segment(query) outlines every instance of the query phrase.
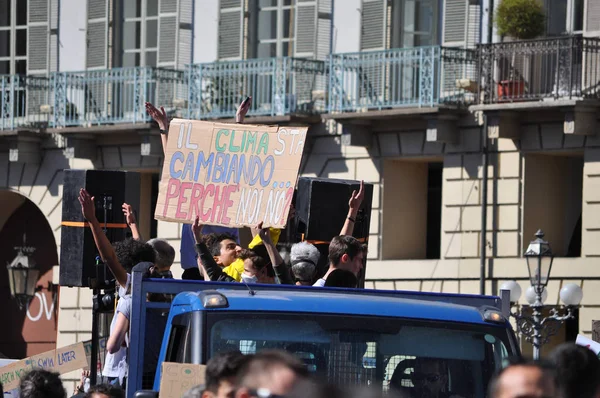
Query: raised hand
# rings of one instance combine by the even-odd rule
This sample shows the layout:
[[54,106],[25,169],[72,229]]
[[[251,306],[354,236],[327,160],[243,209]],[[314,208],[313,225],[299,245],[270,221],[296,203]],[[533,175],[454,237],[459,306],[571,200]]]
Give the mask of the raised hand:
[[158,125],[161,130],[167,130],[169,125],[169,121],[165,111],[162,106],[158,109],[152,104],[149,102],[145,103],[146,112],[152,117],[154,121],[156,121]]
[[196,216],[196,217],[193,224],[192,225],[192,230],[196,244],[200,243],[202,235],[203,224],[200,224],[199,216]]
[[243,123],[246,115],[251,106],[252,102],[252,97],[248,97],[247,100],[242,101],[242,103],[240,104],[236,113],[236,122],[239,123]]
[[136,224],[136,219],[132,206],[126,203],[123,203],[122,208],[122,210],[126,218],[126,221],[128,225]]
[[267,228],[263,228],[263,223],[262,221],[254,227],[252,228],[253,230],[253,234],[258,234],[262,241],[267,243],[271,242],[270,230],[267,226]]
[[91,222],[92,221],[96,220],[95,212],[95,208],[94,197],[91,197],[89,193],[85,189],[81,188],[78,199],[81,205],[82,213],[85,219]]
[[356,210],[357,212],[361,205],[364,198],[364,181],[361,181],[360,186],[358,193],[354,190],[349,200],[349,208],[352,210]]

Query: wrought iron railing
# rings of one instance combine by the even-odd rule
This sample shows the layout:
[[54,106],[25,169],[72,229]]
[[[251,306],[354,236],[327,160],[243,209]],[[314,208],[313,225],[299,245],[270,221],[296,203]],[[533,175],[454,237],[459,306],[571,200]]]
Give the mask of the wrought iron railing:
[[42,77],[19,75],[0,75],[0,130],[12,130],[20,128],[38,128],[47,126],[51,116],[51,108],[46,104],[49,104],[51,92],[49,79]]
[[51,127],[83,126],[90,125],[106,125],[124,123],[139,123],[148,122],[152,119],[145,111],[144,103],[148,101],[164,106],[167,111],[171,112],[175,110],[177,104],[184,106],[187,93],[183,71],[143,67],[134,67],[130,68],[116,68],[108,70],[91,70],[80,72],[59,72],[51,75],[54,103],[53,118],[51,122]]
[[600,76],[600,38],[585,38],[581,36],[562,37],[479,45],[482,100],[485,103],[496,103],[551,99],[598,98],[600,92],[598,88]]
[[251,95],[253,99],[248,115],[274,116],[296,114],[313,114],[325,111],[326,63],[321,61],[281,57],[280,58],[254,59],[239,61],[228,61],[191,65],[188,70],[189,87],[188,116],[193,119],[233,117],[241,100],[247,95]]
[[467,104],[476,101],[472,88],[476,86],[476,52],[472,50],[432,46],[357,53],[333,54],[330,59],[329,88],[329,99],[328,108],[329,112],[351,112],[365,110],[379,110],[400,107],[429,107],[444,103]]

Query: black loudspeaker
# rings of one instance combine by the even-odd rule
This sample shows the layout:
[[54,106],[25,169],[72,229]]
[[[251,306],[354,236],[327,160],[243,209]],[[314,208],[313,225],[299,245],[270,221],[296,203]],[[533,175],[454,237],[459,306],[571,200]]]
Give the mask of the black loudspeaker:
[[90,282],[95,279],[99,288],[105,287],[113,277],[105,265],[96,266],[98,252],[90,229],[81,212],[81,206],[78,200],[79,190],[84,187],[95,199],[96,216],[103,228],[110,242],[116,242],[125,239],[129,232],[122,210],[122,203],[129,203],[135,211],[139,210],[140,196],[140,175],[136,172],[93,170],[76,170],[69,169],[64,170],[61,239],[60,268],[60,275],[59,282],[61,286],[93,287]]
[[[312,243],[319,248],[321,255],[318,267],[318,276],[322,276],[328,268],[328,246],[331,239],[339,234],[344,224],[349,210],[348,202],[353,191],[360,189],[360,181],[318,178],[300,177],[297,186],[296,210],[297,228],[298,233],[302,235],[304,240]],[[365,192],[362,204],[357,215],[353,233],[354,237],[368,244],[373,193],[373,185],[364,183]],[[360,276],[361,281],[360,286],[364,281],[364,276]]]

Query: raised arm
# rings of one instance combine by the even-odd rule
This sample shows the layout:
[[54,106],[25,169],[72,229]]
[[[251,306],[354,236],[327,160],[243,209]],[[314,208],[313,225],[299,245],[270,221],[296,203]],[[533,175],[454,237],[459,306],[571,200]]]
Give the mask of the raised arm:
[[358,193],[354,190],[349,200],[349,209],[347,217],[340,233],[340,235],[345,235],[352,236],[354,228],[357,214],[364,198],[364,181],[361,181],[360,186]]
[[133,239],[140,241],[142,240],[141,234],[137,225],[135,213],[134,212],[132,206],[126,203],[123,203],[122,208],[124,214],[126,218],[126,221],[131,230]]
[[149,114],[158,125],[160,130],[161,136],[161,141],[164,155],[166,156],[167,142],[168,138],[169,120],[163,107],[161,106],[159,111],[154,105],[149,102],[146,102],[145,105],[147,113]]
[[120,286],[126,286],[127,282],[127,272],[118,260],[115,251],[110,242],[104,233],[100,224],[95,215],[95,210],[94,197],[91,197],[85,189],[80,189],[79,197],[78,199],[81,205],[83,216],[88,222],[90,228],[97,248],[102,259],[107,265],[115,277]]
[[205,243],[202,242],[202,235],[201,231],[203,226],[199,223],[199,217],[197,216],[192,226],[192,230],[196,245],[196,251],[198,254],[198,264],[200,271],[202,271],[206,281],[217,281],[238,282],[223,272],[216,262]]
[[258,234],[263,242],[269,256],[273,268],[281,283],[282,284],[294,284],[289,268],[284,261],[272,240],[271,237],[269,228],[263,228],[263,224],[261,221],[253,230],[253,235]]

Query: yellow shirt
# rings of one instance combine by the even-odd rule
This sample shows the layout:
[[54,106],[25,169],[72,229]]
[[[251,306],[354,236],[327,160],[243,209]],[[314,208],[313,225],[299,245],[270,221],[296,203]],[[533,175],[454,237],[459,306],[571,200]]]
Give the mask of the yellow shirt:
[[[242,279],[241,276],[244,270],[243,260],[237,259],[230,265],[222,269],[224,273],[225,273],[240,283]],[[281,233],[280,229],[273,228],[269,228],[270,235],[274,245],[277,244]],[[257,234],[250,243],[248,247],[251,249],[262,243],[262,240],[258,234]]]

